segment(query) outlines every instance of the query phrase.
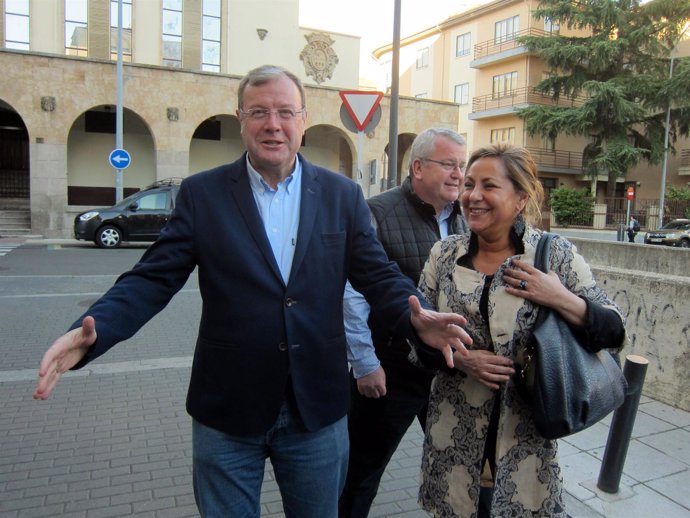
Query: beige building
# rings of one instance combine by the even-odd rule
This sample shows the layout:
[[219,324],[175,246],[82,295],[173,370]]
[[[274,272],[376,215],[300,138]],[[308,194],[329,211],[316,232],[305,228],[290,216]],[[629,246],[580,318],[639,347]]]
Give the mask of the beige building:
[[[339,94],[341,90],[359,90],[359,37],[298,26],[299,0],[122,0],[122,39],[118,39],[118,0],[0,0],[0,145],[0,235],[27,232],[52,237],[71,237],[74,214],[95,206],[110,205],[116,200],[116,172],[107,159],[116,146],[118,41],[122,41],[122,147],[130,153],[132,163],[122,172],[124,196],[164,178],[185,176],[236,159],[243,150],[236,113],[238,80],[251,68],[268,63],[284,66],[301,77],[307,88],[308,123],[301,151],[307,159],[357,180],[366,195],[376,194],[387,184],[389,97],[384,97],[374,119],[380,121],[359,134],[352,127]],[[396,184],[405,176],[406,158],[413,137],[429,125],[456,128],[459,114],[452,102],[401,99],[400,108]],[[18,211],[27,228],[18,228],[9,221]]]
[[[534,86],[549,74],[543,61],[516,43],[516,38],[523,35],[540,35],[555,31],[569,35],[575,34],[573,30],[555,25],[544,19],[536,20],[532,14],[539,0],[497,0],[445,19],[436,26],[406,37],[401,41],[399,94],[411,97],[446,100],[459,104],[459,131],[467,136],[470,149],[496,142],[507,142],[529,148],[539,164],[541,180],[547,192],[561,186],[580,188],[587,187],[596,194],[598,203],[609,210],[622,204],[628,187],[635,189],[635,210],[644,213],[644,221],[654,227],[654,220],[646,221],[659,197],[662,165],[650,166],[644,162],[617,183],[616,190],[617,200],[605,200],[607,177],[603,176],[593,180],[582,172],[582,151],[588,141],[581,137],[560,136],[554,140],[545,140],[527,135],[523,121],[515,114],[518,108],[536,104],[552,104],[552,100],[534,92]],[[690,142],[686,140],[676,144],[677,154],[669,154],[666,186],[684,187],[690,184]],[[381,90],[390,85],[390,66],[392,46],[388,45],[373,51],[383,67]],[[679,55],[690,55],[690,41],[686,40],[677,45]]]

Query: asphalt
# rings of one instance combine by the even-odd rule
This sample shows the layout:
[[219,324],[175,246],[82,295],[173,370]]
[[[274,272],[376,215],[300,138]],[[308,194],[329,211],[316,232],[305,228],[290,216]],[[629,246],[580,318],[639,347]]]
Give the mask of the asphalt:
[[[192,354],[189,344],[196,331],[200,311],[197,288],[190,284],[137,335],[81,371],[66,374],[51,400],[40,402],[32,400],[38,359],[52,337],[70,321],[64,300],[71,300],[76,306],[84,307],[103,289],[84,286],[75,294],[66,293],[62,278],[49,279],[49,285],[35,290],[28,277],[14,278],[2,271],[3,260],[16,252],[17,241],[0,238],[0,320],[2,327],[0,350],[0,517],[198,517],[193,498],[191,476],[191,423],[184,407]],[[597,484],[612,416],[582,432],[559,441],[559,453],[566,493],[567,512],[574,518],[690,518],[690,413],[642,395],[617,492],[612,494],[599,490]],[[429,516],[418,508],[417,495],[423,431],[415,424],[410,428],[384,474],[370,517],[416,518]],[[261,499],[262,517],[277,518],[284,516],[271,466],[268,462]]]

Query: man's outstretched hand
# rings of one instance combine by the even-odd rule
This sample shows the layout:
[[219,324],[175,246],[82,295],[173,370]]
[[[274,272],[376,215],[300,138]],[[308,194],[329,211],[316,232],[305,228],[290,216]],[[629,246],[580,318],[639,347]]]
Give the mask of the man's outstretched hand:
[[32,398],[44,400],[48,399],[63,373],[76,365],[86,354],[88,350],[96,341],[95,321],[93,317],[87,316],[82,320],[82,327],[74,329],[57,339],[44,354],[39,369],[39,380]]
[[425,344],[442,352],[449,368],[454,368],[453,353],[455,349],[465,356],[469,354],[465,346],[472,344],[472,339],[466,331],[461,327],[467,323],[466,319],[462,316],[454,313],[444,313],[423,309],[417,297],[413,295],[408,299],[411,310],[411,322],[419,337]]

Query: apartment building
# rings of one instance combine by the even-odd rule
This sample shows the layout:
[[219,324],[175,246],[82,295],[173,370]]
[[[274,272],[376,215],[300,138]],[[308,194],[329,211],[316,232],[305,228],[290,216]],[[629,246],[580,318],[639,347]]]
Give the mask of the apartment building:
[[[416,98],[440,99],[457,103],[459,114],[459,131],[467,136],[470,149],[491,143],[504,142],[527,147],[538,162],[541,180],[547,193],[558,187],[590,188],[602,206],[621,203],[629,187],[635,190],[635,202],[640,208],[649,206],[659,198],[661,179],[661,165],[652,166],[642,163],[616,184],[617,201],[605,200],[607,176],[590,179],[582,170],[582,151],[588,142],[585,138],[561,135],[552,140],[528,136],[523,122],[516,114],[516,109],[537,104],[553,104],[552,100],[535,92],[533,87],[550,74],[542,60],[517,43],[517,37],[525,35],[545,35],[555,32],[567,35],[578,35],[575,31],[532,16],[539,0],[497,0],[449,17],[435,26],[404,38],[401,42],[400,65],[400,94]],[[669,153],[666,186],[684,187],[690,184],[690,141],[677,143],[678,154]],[[373,51],[384,71],[389,69],[393,46],[388,45]],[[678,46],[678,55],[690,55],[690,41],[683,41]],[[389,73],[380,88],[391,85]],[[560,103],[581,102],[561,99]]]
[[[0,235],[8,235],[2,221],[3,211],[17,208],[27,214],[29,232],[50,237],[70,237],[74,215],[87,207],[111,205],[116,199],[115,171],[107,159],[116,146],[118,120],[118,52],[122,57],[122,146],[131,156],[130,166],[122,171],[124,196],[163,178],[182,177],[236,159],[243,150],[236,113],[238,80],[250,69],[268,63],[284,66],[298,75],[307,87],[308,123],[301,152],[308,159],[357,180],[366,195],[376,194],[389,183],[386,177],[390,99],[383,98],[377,126],[366,127],[364,136],[352,131],[339,92],[359,89],[359,37],[299,26],[299,0],[121,0],[0,0],[0,135]],[[404,175],[405,160],[412,138],[430,124],[456,128],[458,113],[451,102],[414,100],[400,101],[397,184]]]

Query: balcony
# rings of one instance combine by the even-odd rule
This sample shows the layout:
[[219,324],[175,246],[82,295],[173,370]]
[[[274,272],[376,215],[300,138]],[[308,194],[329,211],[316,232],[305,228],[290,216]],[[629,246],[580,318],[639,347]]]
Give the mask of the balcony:
[[583,174],[583,156],[582,152],[564,151],[557,150],[551,151],[545,149],[532,147],[526,147],[537,164],[540,172],[568,174],[573,174],[578,175]]
[[532,105],[543,105],[565,107],[581,106],[587,98],[583,96],[578,96],[574,98],[560,98],[556,101],[550,97],[535,91],[533,87],[525,87],[512,90],[508,95],[498,96],[491,94],[482,96],[474,97],[472,101],[472,111],[469,115],[469,120],[476,120],[506,115],[515,112],[518,108],[522,108]]
[[474,46],[474,56],[470,66],[474,68],[480,68],[521,55],[527,54],[527,49],[518,43],[517,39],[522,36],[545,36],[552,34],[545,31],[533,28],[529,28],[498,38],[494,38],[485,42],[479,43]]

